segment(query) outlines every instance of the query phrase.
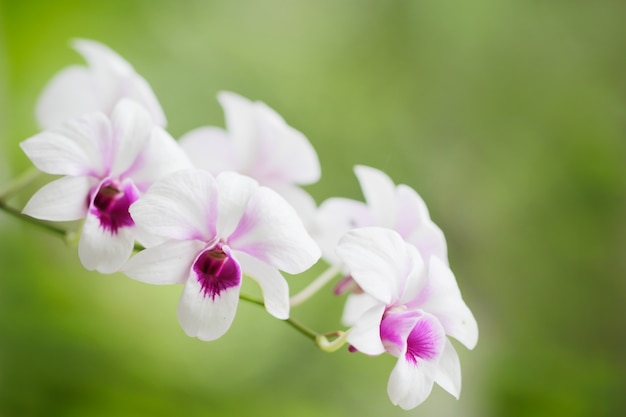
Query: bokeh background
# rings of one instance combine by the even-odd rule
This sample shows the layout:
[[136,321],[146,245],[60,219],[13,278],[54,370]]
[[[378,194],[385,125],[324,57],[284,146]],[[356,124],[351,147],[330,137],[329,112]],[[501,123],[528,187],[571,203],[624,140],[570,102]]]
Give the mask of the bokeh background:
[[[362,197],[351,167],[359,163],[383,169],[398,183],[409,184],[425,198],[433,218],[447,234],[451,264],[467,302],[478,319],[481,335],[477,348],[471,352],[456,344],[463,366],[463,393],[458,401],[437,387],[424,405],[408,413],[390,405],[385,386],[395,359],[389,356],[372,358],[344,351],[328,354],[318,351],[310,341],[256,306],[242,303],[232,329],[222,339],[208,344],[185,336],[174,314],[181,288],[146,286],[119,275],[103,276],[82,270],[74,249],[59,238],[0,212],[0,416],[491,416],[623,416],[626,405],[626,1],[528,0],[421,1],[331,0],[168,1],[158,0],[0,0],[0,186],[31,167],[17,143],[38,132],[32,109],[45,83],[62,67],[83,62],[67,41],[82,36],[103,42],[125,57],[151,83],[169,119],[169,131],[176,137],[200,125],[223,125],[223,115],[214,95],[224,89],[267,102],[308,137],[320,155],[323,180],[309,189],[318,202],[332,196]],[[310,304],[293,309],[293,316],[322,332],[337,328],[342,301],[322,292]],[[295,291],[314,276],[306,275],[290,279]],[[10,202],[19,208],[33,191],[28,189]]]

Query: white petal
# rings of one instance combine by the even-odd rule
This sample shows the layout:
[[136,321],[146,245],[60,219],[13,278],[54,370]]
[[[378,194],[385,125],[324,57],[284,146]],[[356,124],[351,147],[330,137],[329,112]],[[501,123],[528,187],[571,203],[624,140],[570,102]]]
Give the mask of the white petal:
[[111,138],[112,132],[109,120],[102,113],[91,113],[68,122],[54,131],[40,133],[20,143],[21,147],[37,168],[44,172],[52,174],[77,176],[86,175],[101,177],[106,176],[106,161],[111,152]]
[[408,410],[416,407],[422,403],[431,393],[434,383],[434,379],[427,363],[423,362],[418,366],[405,360],[403,357],[400,357],[392,371],[388,383],[388,394],[391,401],[394,405],[398,405],[403,409]]
[[35,111],[37,120],[40,126],[45,129],[50,129],[59,126],[64,122],[85,113],[93,112],[101,109],[101,103],[98,94],[98,88],[94,78],[88,68],[72,66],[61,71],[52,78],[44,89],[37,102]]
[[191,274],[186,283],[178,306],[178,315],[179,321],[185,332],[188,336],[195,337],[205,341],[212,341],[222,336],[230,328],[235,316],[239,298],[240,286],[232,287],[220,292],[220,294],[213,299],[204,295],[202,291],[200,283],[195,278],[195,274]]
[[97,184],[97,181],[88,177],[64,177],[56,180],[44,186],[34,194],[23,209],[23,213],[38,219],[54,221],[71,221],[83,218],[87,212],[87,201],[90,189]]
[[309,235],[293,207],[274,191],[265,187],[259,187],[249,200],[245,212],[235,230],[228,240],[232,248],[246,253],[281,270],[291,274],[301,273],[312,266],[321,257],[321,250]]
[[354,170],[359,182],[366,201],[372,212],[378,226],[393,228],[396,224],[397,206],[394,183],[386,174],[379,170],[364,166],[356,166]]
[[233,251],[234,256],[239,263],[244,274],[257,281],[262,291],[265,307],[268,313],[279,319],[283,320],[288,318],[290,309],[289,300],[289,290],[287,282],[281,273],[275,268],[252,257],[243,252]]
[[346,265],[353,278],[365,292],[371,295],[387,305],[393,304],[401,295],[400,291],[404,288],[405,282],[412,265],[412,260],[408,255],[405,242],[395,231],[377,227],[366,227],[352,230],[343,236],[337,248],[337,253]]
[[321,169],[316,152],[306,137],[300,132],[288,125],[280,115],[262,102],[255,102],[254,107],[256,126],[256,135],[260,148],[256,155],[255,161],[248,169],[248,173],[258,179],[264,185],[272,186],[272,183],[295,184],[312,184],[318,181],[321,175]]
[[216,227],[217,234],[222,237],[226,237],[231,235],[237,226],[246,211],[249,201],[252,196],[258,189],[258,182],[250,177],[233,172],[223,172],[216,177],[217,189],[219,201],[218,206],[218,215]]
[[84,267],[89,270],[97,270],[98,272],[106,274],[118,271],[131,255],[134,247],[134,231],[132,227],[120,227],[114,235],[100,226],[100,221],[96,216],[88,214],[85,220],[79,242],[78,251],[79,257]]
[[215,180],[208,172],[200,170],[182,170],[165,177],[153,185],[148,192],[132,205],[129,210],[134,221],[149,232],[172,239],[185,240],[191,240],[195,239],[208,241],[215,237],[215,227],[217,212],[217,204]]
[[385,308],[385,304],[378,303],[363,314],[350,329],[346,340],[359,351],[368,355],[378,355],[385,352],[385,348],[380,337],[380,325]]
[[133,279],[143,282],[160,285],[165,284],[180,284],[185,283],[190,273],[194,261],[198,254],[204,247],[206,243],[199,241],[183,241],[169,240],[160,245],[143,250],[130,259],[122,268],[122,272]]
[[202,127],[191,131],[180,138],[179,143],[196,168],[204,169],[216,175],[223,171],[239,171],[239,163],[234,143],[229,136],[223,129],[215,127]]
[[142,105],[150,114],[154,123],[158,126],[163,127],[167,127],[167,122],[166,117],[157,98],[149,84],[144,78],[137,74],[135,74],[131,82],[131,88],[127,96]]
[[283,184],[283,185],[272,188],[281,195],[297,212],[307,230],[311,230],[314,226],[317,207],[314,199],[310,194],[300,187],[289,184]]
[[406,241],[417,247],[425,261],[428,261],[431,256],[437,256],[447,264],[447,246],[444,234],[441,230],[430,218],[428,210],[422,198],[411,188],[405,185],[398,185],[397,190],[398,214],[397,223],[395,228]]
[[417,298],[409,304],[415,308],[420,308],[432,314],[438,318],[445,330],[446,334],[457,339],[469,349],[473,349],[478,342],[478,327],[475,318],[463,300],[454,275],[447,265],[437,257],[431,257],[428,269],[428,283]]
[[171,173],[184,169],[192,169],[191,162],[183,150],[175,140],[163,129],[155,125],[151,131],[149,140],[145,144],[140,154],[128,174],[132,175],[133,180],[138,186],[138,188],[145,191],[155,181]]
[[459,358],[456,351],[449,340],[446,340],[445,348],[438,363],[435,375],[435,381],[444,389],[456,398],[459,399],[461,388],[461,370]]
[[122,99],[115,107],[111,118],[117,147],[114,157],[112,170],[114,174],[121,174],[131,169],[140,152],[147,143],[151,136],[152,129],[154,125],[147,111],[138,104],[128,99]]
[[253,103],[249,100],[235,93],[229,92],[220,92],[217,98],[224,110],[227,130],[235,148],[239,159],[239,169],[245,172],[248,166],[256,157],[259,153],[260,143],[257,139],[257,129]]
[[331,198],[324,201],[320,206],[317,211],[312,234],[322,249],[324,258],[331,264],[338,264],[340,261],[335,251],[340,239],[345,233],[354,228],[374,225],[374,220],[369,209],[365,203],[347,198]]
[[377,305],[381,304],[380,301],[369,294],[365,293],[358,294],[351,294],[347,297],[342,316],[342,322],[348,326],[354,325],[359,318],[367,311]]

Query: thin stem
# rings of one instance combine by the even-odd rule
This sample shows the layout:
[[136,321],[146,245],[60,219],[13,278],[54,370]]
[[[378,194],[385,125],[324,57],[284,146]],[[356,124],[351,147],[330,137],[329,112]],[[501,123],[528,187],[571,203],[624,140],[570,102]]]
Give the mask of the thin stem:
[[48,223],[23,214],[22,212],[8,205],[4,200],[0,200],[0,210],[2,210],[13,216],[26,222],[37,226],[53,233],[61,236],[65,238],[69,232],[64,229]]
[[[314,341],[321,335],[304,325],[292,318],[287,318],[285,321],[294,328],[307,337]],[[264,302],[260,299],[243,294],[240,294],[239,299],[250,302],[257,305],[264,306]]]
[[35,167],[31,167],[31,169],[27,170],[18,177],[10,184],[0,190],[0,200],[5,201],[9,199],[13,195],[17,193],[24,188],[30,184],[42,175],[41,171],[37,170]]
[[290,298],[290,305],[293,307],[301,304],[307,300],[320,290],[324,286],[334,278],[341,270],[341,265],[334,265],[330,267],[314,280],[306,287],[297,294]]

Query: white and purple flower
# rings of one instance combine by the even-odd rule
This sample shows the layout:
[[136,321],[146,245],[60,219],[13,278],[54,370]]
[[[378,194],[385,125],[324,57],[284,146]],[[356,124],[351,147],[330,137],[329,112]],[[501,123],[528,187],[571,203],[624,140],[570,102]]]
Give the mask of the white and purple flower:
[[110,116],[118,101],[123,98],[131,99],[139,104],[147,110],[155,124],[164,127],[166,126],[166,119],[162,109],[152,89],[143,77],[139,75],[129,63],[108,47],[95,41],[83,39],[77,39],[72,42],[72,46],[80,53],[87,62],[88,66],[71,66],[62,70],[54,76],[44,89],[36,105],[36,118],[41,127],[45,129],[55,128],[64,122],[87,113],[98,111]]
[[422,198],[411,187],[401,184],[396,186],[385,173],[377,169],[358,165],[354,169],[365,198],[365,202],[339,197],[327,199],[321,204],[317,212],[314,236],[322,248],[324,259],[333,265],[338,262],[335,249],[341,237],[350,230],[357,227],[377,226],[389,228],[398,232],[404,240],[416,247],[426,262],[432,256],[436,256],[445,263],[448,263],[446,240],[442,231],[430,218],[429,212]]
[[230,92],[220,92],[218,99],[224,110],[226,122],[226,130],[216,127],[201,127],[191,131],[180,138],[181,145],[197,168],[205,169],[215,175],[224,171],[234,171],[252,177],[262,185],[274,189],[292,204],[306,223],[312,218],[316,208],[313,198],[299,186],[313,184],[319,180],[321,173],[319,161],[316,152],[308,140],[303,134],[287,124],[279,114],[262,102],[253,102],[237,94]]
[[[63,221],[84,220],[78,248],[80,260],[87,269],[107,273],[115,272],[127,261],[140,234],[128,210],[129,206],[158,178],[179,169],[190,167],[190,162],[174,140],[166,131],[154,124],[146,111],[132,100],[124,99],[116,105],[111,118],[100,112],[89,113],[67,122],[58,128],[40,133],[22,142],[20,146],[38,169],[46,173],[64,176],[46,185],[34,194],[23,210],[25,214],[42,220]],[[141,234],[145,240],[148,235]]]
[[428,396],[435,382],[457,398],[460,393],[461,381],[458,355],[446,336],[454,337],[471,350],[475,347],[478,337],[478,329],[474,317],[462,298],[452,272],[438,257],[434,256],[425,264],[418,250],[393,230],[379,227],[368,227],[353,229],[342,238],[336,251],[361,291],[348,295],[344,320],[352,326],[346,339],[354,349],[369,355],[376,355],[386,352],[398,357],[398,361],[390,377],[388,388],[388,393],[392,402],[406,409],[416,407]]
[[142,198],[131,206],[130,211],[135,222],[150,232],[168,239],[163,243],[145,250],[132,257],[123,270],[128,276],[139,281],[155,284],[185,284],[178,309],[179,320],[185,332],[190,336],[209,341],[220,337],[228,330],[235,316],[243,273],[257,281],[262,290],[266,311],[281,320],[289,317],[289,294],[287,282],[279,270],[292,274],[300,273],[311,267],[320,257],[320,250],[306,231],[297,213],[279,194],[269,188],[261,186],[252,178],[232,172],[224,172],[215,177],[202,169],[179,171],[154,184]]

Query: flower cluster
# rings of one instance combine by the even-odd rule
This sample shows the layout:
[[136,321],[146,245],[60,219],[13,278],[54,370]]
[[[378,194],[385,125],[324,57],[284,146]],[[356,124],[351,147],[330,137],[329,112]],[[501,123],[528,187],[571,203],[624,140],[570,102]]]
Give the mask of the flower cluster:
[[[46,221],[81,221],[78,255],[85,268],[103,273],[121,272],[133,279],[150,284],[184,284],[178,308],[178,320],[187,335],[208,341],[217,339],[228,330],[235,317],[244,275],[259,283],[266,312],[281,320],[290,320],[290,307],[305,301],[336,276],[335,294],[347,294],[342,320],[347,330],[334,333],[335,338],[314,334],[319,347],[331,351],[346,343],[351,351],[371,355],[389,354],[398,358],[387,385],[391,402],[407,410],[415,407],[427,398],[435,382],[457,398],[461,387],[460,361],[449,337],[473,350],[479,336],[476,321],[463,299],[448,263],[445,235],[431,219],[423,199],[409,186],[395,184],[384,172],[366,166],[354,167],[366,202],[331,197],[319,205],[301,186],[316,183],[322,176],[317,155],[308,139],[263,102],[254,102],[232,92],[222,92],[217,97],[224,110],[226,128],[200,127],[175,140],[165,131],[166,119],[152,88],[124,59],[101,43],[79,39],[72,44],[88,64],[64,69],[48,83],[36,106],[36,117],[43,131],[20,143],[24,152],[41,172],[60,176],[37,191],[22,210],[27,216]],[[288,283],[282,273],[301,274],[322,259],[330,269],[301,293],[290,298]]]

